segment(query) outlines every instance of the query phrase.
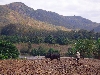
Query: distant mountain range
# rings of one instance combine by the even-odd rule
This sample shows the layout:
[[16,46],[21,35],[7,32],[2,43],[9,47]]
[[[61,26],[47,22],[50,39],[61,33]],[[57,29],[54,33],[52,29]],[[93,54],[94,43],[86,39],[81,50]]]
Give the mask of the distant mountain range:
[[3,25],[7,24],[6,25],[9,23],[19,23],[23,25],[26,24],[24,25],[32,26],[34,29],[34,27],[38,29],[54,30],[61,30],[70,31],[72,29],[82,29],[89,30],[93,30],[97,32],[100,32],[100,23],[93,22],[87,19],[83,18],[80,16],[63,16],[58,14],[54,12],[44,10],[40,9],[34,10],[34,9],[27,6],[23,3],[19,2],[13,2],[15,3],[11,3],[6,5],[1,5],[0,8],[0,23],[1,25],[5,24]]
[[[70,31],[70,29],[64,28],[66,27],[52,25],[38,20],[38,21],[34,19],[19,13],[20,12],[17,12],[7,7],[7,5],[0,5],[0,29],[1,29],[6,25],[13,24],[18,25],[19,28],[19,24],[22,29],[21,30],[25,29],[23,30],[28,30],[28,28],[31,28],[41,30],[54,31],[61,30],[66,31]],[[15,5],[17,4],[15,3],[14,3]],[[19,2],[18,5],[20,4]]]

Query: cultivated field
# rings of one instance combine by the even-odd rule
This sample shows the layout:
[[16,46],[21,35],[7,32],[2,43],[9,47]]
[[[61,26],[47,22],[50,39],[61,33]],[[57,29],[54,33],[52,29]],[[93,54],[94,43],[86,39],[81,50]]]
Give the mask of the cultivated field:
[[0,75],[100,75],[100,60],[94,59],[80,59],[80,61],[78,65],[75,61],[76,60],[74,60],[71,58],[61,58],[60,62],[59,60],[58,62],[55,58],[53,61],[51,61],[48,59],[14,59],[4,60],[0,60]]

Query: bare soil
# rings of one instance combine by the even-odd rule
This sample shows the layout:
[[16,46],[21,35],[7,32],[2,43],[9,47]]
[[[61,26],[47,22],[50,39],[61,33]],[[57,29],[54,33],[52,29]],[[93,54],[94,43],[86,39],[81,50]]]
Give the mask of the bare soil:
[[4,60],[0,60],[0,75],[100,75],[100,60],[94,59],[80,59],[79,63],[77,63],[75,62],[77,61],[72,58],[61,58],[60,61],[58,61],[55,59],[51,61],[48,59],[33,59],[35,60],[31,59],[14,59]]

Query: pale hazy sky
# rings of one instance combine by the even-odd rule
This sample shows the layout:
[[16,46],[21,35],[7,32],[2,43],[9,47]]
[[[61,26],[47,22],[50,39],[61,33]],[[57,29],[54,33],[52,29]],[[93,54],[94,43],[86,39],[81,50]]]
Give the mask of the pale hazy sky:
[[36,10],[37,9],[41,9],[49,11],[55,12],[61,15],[67,16],[71,16],[75,15],[78,16],[82,16],[82,17],[90,20],[94,22],[100,23],[100,0],[0,0],[0,5],[3,5],[8,4],[14,2],[22,2],[28,6]]

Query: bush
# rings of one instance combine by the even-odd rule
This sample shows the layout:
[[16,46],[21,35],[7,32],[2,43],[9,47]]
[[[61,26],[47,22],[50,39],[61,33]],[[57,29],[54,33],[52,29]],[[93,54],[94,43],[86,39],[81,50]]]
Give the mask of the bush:
[[70,48],[68,48],[68,52],[66,52],[65,56],[71,57],[75,57],[75,55],[76,51],[74,49]]
[[47,53],[48,54],[56,54],[54,53],[60,54],[60,52],[59,51],[52,48],[50,48]]
[[7,59],[14,58],[18,58],[19,54],[19,52],[17,48],[11,43],[6,41],[0,41],[0,59]]
[[54,48],[50,48],[47,52],[47,50],[40,46],[38,49],[35,48],[31,50],[31,55],[35,56],[39,55],[37,56],[41,55],[39,56],[45,56],[48,52],[49,54],[58,53],[58,54],[61,53],[57,50],[52,49]]
[[20,53],[23,55],[30,53],[29,52],[27,47],[24,47],[20,49]]
[[34,48],[33,50],[32,48],[31,55],[36,56],[38,55],[38,50]]
[[36,48],[32,49],[31,54],[34,56],[41,55],[39,56],[44,56],[46,54],[46,50],[44,48],[40,46],[38,49],[34,49]]

